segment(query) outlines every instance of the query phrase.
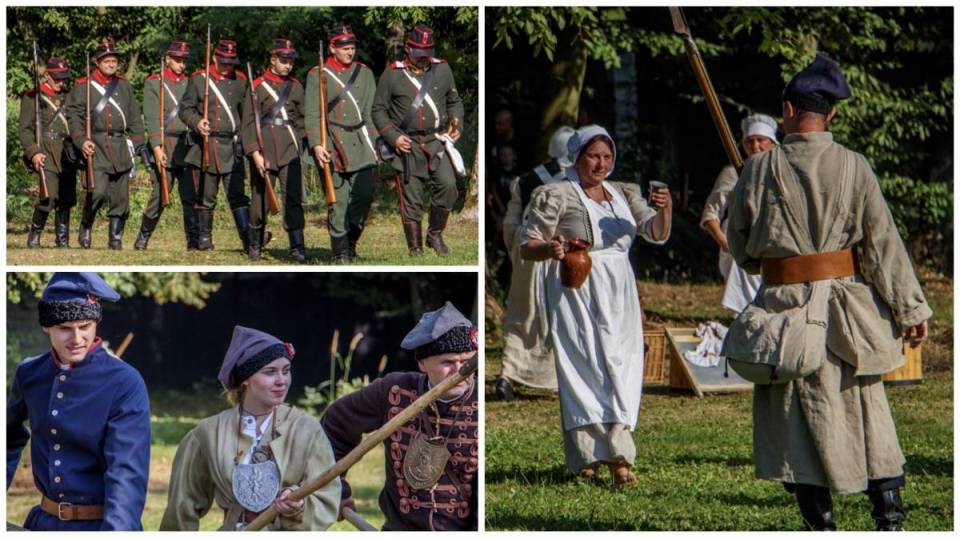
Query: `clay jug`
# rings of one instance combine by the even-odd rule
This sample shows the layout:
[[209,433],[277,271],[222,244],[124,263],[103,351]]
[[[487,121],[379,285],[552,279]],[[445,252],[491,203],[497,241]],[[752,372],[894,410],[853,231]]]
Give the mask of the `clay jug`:
[[586,279],[591,268],[592,262],[589,255],[590,243],[583,239],[575,238],[570,240],[568,250],[561,262],[561,267],[560,271],[561,279],[561,283],[568,288],[579,288]]

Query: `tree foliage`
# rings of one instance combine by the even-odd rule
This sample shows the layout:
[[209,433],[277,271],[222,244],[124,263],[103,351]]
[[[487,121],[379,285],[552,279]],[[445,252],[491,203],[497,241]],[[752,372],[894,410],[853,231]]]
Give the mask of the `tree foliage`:
[[[875,169],[895,219],[916,258],[946,272],[952,271],[953,141],[953,40],[952,11],[948,8],[912,7],[730,7],[686,8],[686,16],[733,130],[737,132],[739,118],[754,110],[780,116],[780,93],[785,82],[822,52],[839,62],[854,96],[841,103],[831,129],[837,141],[865,156]],[[561,81],[569,86],[582,86],[581,100],[559,116],[575,124],[586,106],[589,120],[633,124],[634,139],[618,141],[620,176],[683,178],[696,171],[691,187],[695,197],[705,197],[724,158],[679,38],[672,34],[666,8],[489,8],[486,13],[493,37],[489,42],[492,62],[508,55],[522,69],[487,70],[490,100],[512,105],[534,117],[551,114],[552,96],[564,88],[539,81],[540,71],[529,67],[564,61],[559,55],[570,42],[590,59],[584,81]],[[612,118],[610,105],[615,91],[612,70],[636,67],[638,100],[635,118]],[[691,221],[691,235],[703,241],[687,254],[693,257],[714,246],[695,230],[695,210],[677,217]],[[536,156],[542,157],[551,128],[561,121],[540,128]]]
[[[105,281],[123,297],[131,297],[139,294],[152,299],[156,304],[179,303],[202,309],[211,295],[221,288],[219,283],[206,281],[203,273],[173,272],[112,272],[101,274]],[[7,277],[7,301],[13,304],[19,304],[32,298],[39,298],[53,273],[49,272],[8,272]]]

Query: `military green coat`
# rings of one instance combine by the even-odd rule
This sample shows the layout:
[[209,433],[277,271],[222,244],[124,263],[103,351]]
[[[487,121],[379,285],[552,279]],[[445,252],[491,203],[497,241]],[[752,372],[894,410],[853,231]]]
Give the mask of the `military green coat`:
[[[355,61],[351,67],[344,68],[329,58],[324,68],[324,75],[327,80],[327,104],[341,96],[334,108],[328,111],[328,133],[327,148],[329,152],[334,152],[334,140],[346,158],[345,169],[341,172],[352,172],[373,166],[376,162],[373,143],[376,135],[376,128],[373,123],[371,111],[376,90],[373,72],[366,66]],[[305,124],[309,149],[320,144],[319,113],[319,70],[316,66],[309,71],[307,78],[305,101]],[[355,69],[360,71],[347,96],[342,93],[343,89],[353,75]]]
[[[92,138],[96,145],[94,157],[94,169],[101,172],[116,173],[128,171],[135,165],[127,141],[131,142],[134,149],[145,143],[145,136],[140,107],[129,82],[117,74],[119,81],[115,92],[102,112],[93,119]],[[87,78],[83,77],[77,80],[67,99],[67,117],[73,142],[79,150],[87,139],[85,135],[85,109]],[[95,85],[91,89],[90,100],[91,116],[102,95]],[[105,88],[109,82],[98,70],[93,70],[93,79],[101,88]]]
[[[179,118],[179,111],[182,106],[182,99],[188,85],[188,78],[184,73],[178,76],[167,68],[164,73],[164,87],[165,145],[168,167],[183,167],[188,148],[186,137],[180,136],[187,132],[188,128]],[[160,93],[160,73],[154,73],[147,78],[144,84],[144,103],[143,107],[144,119],[148,135],[148,142],[152,148],[161,145],[160,115]]]
[[[445,129],[452,118],[459,119],[462,131],[464,110],[462,101],[457,91],[452,71],[443,59],[433,58],[429,71],[434,71],[428,92],[429,100],[425,100],[404,131],[413,140],[413,175],[421,177],[428,177],[428,171],[435,171],[440,159],[435,158],[444,151],[443,145],[430,130]],[[401,60],[390,64],[381,76],[377,86],[377,91],[372,110],[373,120],[379,134],[390,146],[395,148],[397,139],[404,133],[400,131],[399,126],[419,91],[410,79],[416,79],[421,86],[426,81],[428,70],[414,75]],[[392,163],[396,170],[402,171],[402,161],[398,156]]]
[[22,94],[20,105],[20,113],[18,129],[20,141],[26,158],[29,162],[37,153],[43,152],[46,156],[43,169],[57,174],[63,170],[62,156],[65,141],[69,142],[69,127],[63,110],[55,112],[57,108],[62,107],[66,99],[66,94],[54,92],[44,84],[40,84],[43,89],[40,99],[41,125],[41,146],[36,145],[34,111],[36,90],[32,88]]
[[[239,140],[238,136],[242,127],[242,104],[247,96],[247,78],[241,71],[235,70],[231,76],[223,77],[211,67],[212,72],[208,101],[209,105],[208,118],[211,130],[209,160],[206,172],[221,175],[228,174],[237,166],[243,166],[234,149],[234,142]],[[204,117],[205,69],[198,69],[191,76],[184,95],[179,118],[191,129],[195,131],[198,124]],[[203,143],[199,142],[190,147],[185,160],[190,165],[201,168],[203,160]],[[194,132],[196,140],[202,141],[203,137]],[[222,96],[222,100],[218,97],[217,92]]]
[[298,158],[303,150],[302,143],[305,137],[304,126],[304,89],[299,81],[291,77],[282,78],[268,71],[254,80],[253,84],[262,123],[282,95],[287,84],[292,85],[288,99],[271,124],[261,126],[264,148],[260,147],[257,138],[253,106],[249,98],[244,99],[242,111],[243,121],[242,137],[244,153],[250,155],[259,150],[265,158],[270,170],[275,171]]

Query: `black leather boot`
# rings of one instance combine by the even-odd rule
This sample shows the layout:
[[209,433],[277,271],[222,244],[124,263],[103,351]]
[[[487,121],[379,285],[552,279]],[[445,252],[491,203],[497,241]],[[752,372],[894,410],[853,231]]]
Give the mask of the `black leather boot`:
[[55,240],[57,248],[65,248],[69,247],[69,233],[71,209],[67,209],[57,210],[55,216]]
[[232,212],[238,234],[242,243],[244,252],[249,251],[249,239],[250,217],[249,206],[234,208]]
[[108,247],[112,250],[122,250],[122,240],[125,224],[125,218],[117,217],[109,217],[109,230]]
[[345,234],[344,236],[336,237],[331,236],[331,247],[333,256],[334,264],[341,265],[345,265],[350,263],[350,255],[349,238]]
[[438,256],[448,256],[449,250],[445,244],[442,235],[447,223],[450,211],[431,206],[428,230],[427,229],[426,242],[427,246],[433,248],[436,252]]
[[155,218],[150,218],[144,214],[142,216],[140,229],[134,245],[135,250],[147,250],[148,242],[157,225],[159,220],[159,216]]
[[501,376],[496,380],[495,389],[497,395],[503,400],[508,402],[514,400],[515,396],[513,385],[509,380]]
[[262,236],[263,228],[251,226],[248,229],[248,234],[247,255],[250,260],[259,260],[261,256]]
[[836,524],[834,519],[832,498],[829,488],[802,484],[797,484],[795,494],[804,523],[804,528],[809,531],[836,531]]
[[349,244],[348,255],[351,262],[359,259],[356,249],[357,244],[363,232],[363,227],[350,226],[348,233]]
[[82,248],[87,249],[91,248],[92,238],[92,228],[96,216],[95,212],[91,210],[92,202],[89,194],[87,194],[82,208],[81,219],[78,242]]
[[402,221],[403,228],[408,248],[409,254],[412,257],[418,257],[423,255],[422,244],[422,232],[421,223],[418,221]]
[[32,217],[32,221],[29,229],[27,243],[27,248],[40,248],[40,236],[48,218],[49,213],[40,211],[39,209],[35,209]]
[[867,494],[872,503],[872,508],[871,515],[875,522],[877,531],[904,531],[903,523],[906,518],[906,512],[901,499],[899,487],[887,490],[868,490]]
[[212,238],[213,214],[213,210],[207,209],[198,209],[199,235],[198,249],[203,251],[206,250],[213,250],[214,246]]
[[199,226],[197,210],[190,207],[184,214],[183,220],[185,237],[188,250],[195,250],[199,249]]
[[288,231],[290,246],[290,253],[292,258],[296,261],[302,263],[308,262],[305,246],[303,231],[301,228],[297,230],[292,230]]

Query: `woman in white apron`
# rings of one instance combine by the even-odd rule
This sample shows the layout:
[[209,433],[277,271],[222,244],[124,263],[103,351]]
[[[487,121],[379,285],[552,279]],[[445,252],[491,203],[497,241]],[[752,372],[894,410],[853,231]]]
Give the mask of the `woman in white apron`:
[[[726,233],[726,220],[728,201],[739,177],[733,166],[728,164],[720,173],[706,201],[701,217],[700,226],[710,234],[720,249],[719,258],[719,268],[725,283],[724,293],[721,302],[724,307],[738,314],[753,301],[762,283],[760,276],[747,273],[735,263],[728,251]],[[772,117],[762,114],[752,114],[743,119],[741,125],[743,135],[742,144],[747,157],[769,150],[779,143],[776,137],[777,123]]]
[[[604,181],[615,165],[615,143],[603,127],[593,125],[581,128],[568,141],[569,158],[574,164],[563,181],[545,185],[535,191],[521,232],[521,254],[525,260],[545,260],[538,294],[542,320],[555,352],[567,466],[572,472],[593,479],[600,464],[608,465],[617,487],[637,482],[630,469],[637,455],[631,432],[635,429],[639,411],[643,372],[643,333],[637,289],[628,254],[634,236],[639,235],[651,243],[663,244],[669,237],[672,209],[669,191],[661,188],[650,196],[659,211],[647,205],[636,185]],[[592,269],[580,288],[567,288],[561,284],[560,269],[567,242],[575,237],[589,241]]]
[[172,468],[167,506],[159,530],[197,531],[200,520],[215,503],[224,512],[221,530],[234,531],[253,521],[261,513],[272,506],[280,513],[266,528],[270,530],[325,530],[336,520],[341,494],[340,479],[335,480],[297,503],[289,499],[291,492],[327,470],[334,462],[332,447],[317,419],[284,403],[291,381],[291,361],[294,356],[293,346],[259,330],[236,326],[218,377],[226,389],[232,408],[202,420],[180,442]]

